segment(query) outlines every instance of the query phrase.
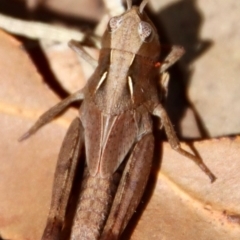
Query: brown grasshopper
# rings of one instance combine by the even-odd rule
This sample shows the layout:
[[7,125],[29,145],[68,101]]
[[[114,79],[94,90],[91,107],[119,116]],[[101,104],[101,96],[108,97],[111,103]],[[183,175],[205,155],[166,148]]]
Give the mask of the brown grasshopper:
[[[30,136],[64,110],[72,103],[76,101],[81,101],[79,115],[71,124],[66,135],[61,148],[55,172],[51,206],[42,240],[56,240],[60,238],[65,222],[65,216],[77,164],[85,148],[85,168],[81,185],[81,190],[75,215],[70,240],[108,240],[119,239],[122,233],[137,207],[144,191],[149,175],[152,163],[154,143],[151,114],[161,119],[161,124],[164,128],[170,144],[173,149],[192,160],[214,181],[215,177],[201,159],[182,149],[166,112],[161,104],[160,87],[156,78],[180,58],[184,52],[183,48],[175,45],[162,63],[159,62],[161,48],[156,29],[143,10],[147,2],[143,0],[139,7],[133,6],[131,0],[127,0],[127,11],[121,15],[111,18],[102,39],[102,47],[96,69],[84,88],[70,96],[43,114],[34,125],[21,139],[22,140]],[[78,52],[82,51],[72,40],[69,45]]]

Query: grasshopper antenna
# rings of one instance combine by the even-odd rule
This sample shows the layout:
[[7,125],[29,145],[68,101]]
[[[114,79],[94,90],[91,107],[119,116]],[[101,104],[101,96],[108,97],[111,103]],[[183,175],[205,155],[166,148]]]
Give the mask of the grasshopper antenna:
[[130,10],[132,6],[132,0],[126,0],[127,6],[127,10]]
[[139,12],[142,14],[145,7],[148,2],[148,0],[143,0],[140,5],[139,8]]

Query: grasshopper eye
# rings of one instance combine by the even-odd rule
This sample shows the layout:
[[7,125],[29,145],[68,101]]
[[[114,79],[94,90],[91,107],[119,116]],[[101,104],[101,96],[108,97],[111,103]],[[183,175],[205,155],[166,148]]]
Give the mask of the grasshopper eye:
[[150,42],[153,38],[154,32],[152,27],[149,23],[142,21],[139,24],[138,28],[138,32],[140,37],[143,42]]
[[120,16],[115,16],[117,17],[112,17],[109,22],[108,27],[110,32],[112,32],[119,28],[122,22],[122,17]]

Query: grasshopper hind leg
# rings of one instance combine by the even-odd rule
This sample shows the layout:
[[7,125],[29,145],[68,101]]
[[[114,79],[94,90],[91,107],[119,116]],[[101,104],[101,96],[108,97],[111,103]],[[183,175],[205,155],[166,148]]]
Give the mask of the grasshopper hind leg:
[[69,196],[72,188],[72,184],[75,174],[76,167],[78,163],[79,156],[83,147],[83,128],[80,119],[76,118],[71,124],[65,137],[60,151],[55,172],[54,179],[52,196],[50,209],[48,217],[46,226],[41,240],[59,240],[61,233],[65,220],[66,211],[69,199]]
[[116,240],[120,238],[121,234],[125,228],[136,209],[140,201],[146,186],[150,172],[153,158],[154,144],[154,136],[150,133],[143,136],[135,145],[125,166],[121,180],[117,190],[111,210],[105,226],[101,236],[99,240]]

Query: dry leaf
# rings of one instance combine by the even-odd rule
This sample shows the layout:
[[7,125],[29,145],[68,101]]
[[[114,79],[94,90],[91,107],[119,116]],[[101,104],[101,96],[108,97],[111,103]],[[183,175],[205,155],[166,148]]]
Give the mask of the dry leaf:
[[[240,61],[240,50],[239,46],[240,32],[240,25],[239,16],[240,2],[235,0],[223,1],[208,1],[200,0],[196,1],[176,0],[151,1],[155,14],[157,15],[162,27],[167,34],[169,41],[173,44],[182,45],[186,51],[185,55],[180,61],[181,67],[185,74],[184,79],[186,87],[188,98],[196,110],[210,136],[214,137],[233,134],[238,134],[240,131],[240,107],[239,109],[240,101],[239,95],[240,83],[239,79],[240,73],[239,63]],[[169,81],[178,81],[178,79],[172,79]]]
[[[217,181],[211,184],[209,180],[203,172],[192,162],[171,150],[168,143],[165,143],[163,147],[163,156],[161,168],[156,177],[156,184],[154,192],[141,217],[133,233],[132,240],[138,239],[139,240],[151,239],[184,240],[188,239],[195,240],[204,240],[208,239],[215,240],[238,240],[240,236],[240,171],[239,173],[240,165],[239,157],[240,151],[240,137],[233,139],[225,138],[208,141],[196,142],[194,145],[206,163],[217,176]],[[186,145],[183,146],[186,150]]]
[[59,149],[68,124],[77,115],[72,112],[64,115],[58,120],[47,126],[41,131],[26,141],[19,143],[18,138],[34,123],[38,116],[51,106],[57,103],[59,100],[48,88],[44,83],[33,64],[18,42],[11,37],[0,31],[0,68],[1,80],[0,97],[1,101],[0,108],[0,120],[1,124],[0,133],[1,137],[0,150],[0,193],[0,235],[4,238],[9,239],[24,240],[29,239],[33,240],[40,239],[47,215],[50,202],[51,188],[54,170]]

